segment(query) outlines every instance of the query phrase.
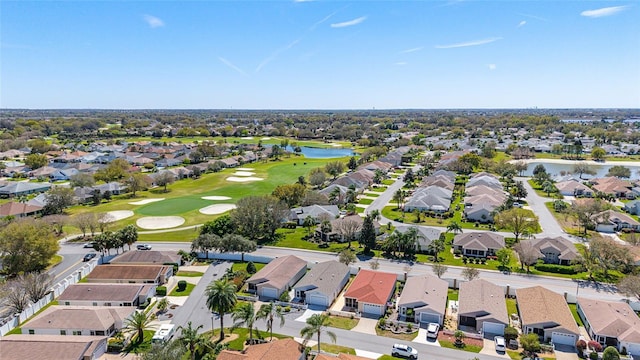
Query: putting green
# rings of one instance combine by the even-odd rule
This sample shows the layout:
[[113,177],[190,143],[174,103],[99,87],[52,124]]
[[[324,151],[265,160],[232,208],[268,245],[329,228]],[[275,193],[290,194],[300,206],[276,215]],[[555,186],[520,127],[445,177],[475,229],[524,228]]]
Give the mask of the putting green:
[[134,211],[138,214],[152,216],[160,216],[175,215],[202,208],[212,204],[210,201],[204,200],[198,196],[196,197],[182,197],[167,199],[163,201],[151,203]]

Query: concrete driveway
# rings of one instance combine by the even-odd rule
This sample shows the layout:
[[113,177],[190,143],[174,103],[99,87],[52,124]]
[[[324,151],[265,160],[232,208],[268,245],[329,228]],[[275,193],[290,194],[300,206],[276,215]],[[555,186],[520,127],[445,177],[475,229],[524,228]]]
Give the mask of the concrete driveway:
[[579,358],[574,348],[570,346],[558,345],[556,345],[555,348],[554,352],[557,360],[578,360]]
[[481,351],[479,353],[481,354],[490,355],[507,359],[510,359],[509,355],[506,352],[502,353],[497,352],[495,348],[495,343],[493,339],[483,339],[483,347]]
[[436,339],[427,339],[427,329],[423,328],[419,328],[417,337],[412,340],[412,342],[440,347],[441,346],[438,340]]
[[302,315],[295,319],[295,321],[304,322],[313,315],[316,314],[321,314],[325,311],[314,310],[310,309],[307,309]]
[[358,323],[351,331],[363,333],[367,334],[376,335],[376,328],[378,321],[377,319],[373,319],[364,317],[361,317]]

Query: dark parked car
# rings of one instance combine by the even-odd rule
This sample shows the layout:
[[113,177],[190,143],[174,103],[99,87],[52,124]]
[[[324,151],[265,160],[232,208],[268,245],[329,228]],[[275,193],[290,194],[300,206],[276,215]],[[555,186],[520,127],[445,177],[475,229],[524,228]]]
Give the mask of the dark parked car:
[[97,256],[97,253],[88,253],[83,257],[83,261],[85,262],[89,261]]

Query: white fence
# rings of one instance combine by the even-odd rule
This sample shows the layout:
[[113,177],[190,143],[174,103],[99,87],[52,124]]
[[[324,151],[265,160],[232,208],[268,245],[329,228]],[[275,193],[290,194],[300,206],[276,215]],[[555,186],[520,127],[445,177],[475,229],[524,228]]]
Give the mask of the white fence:
[[87,263],[75,272],[59,282],[51,288],[51,292],[37,302],[30,305],[17,316],[14,316],[0,327],[0,336],[3,336],[18,326],[39,311],[62,293],[69,286],[79,282],[82,278],[90,273],[94,269],[98,262],[97,259]]

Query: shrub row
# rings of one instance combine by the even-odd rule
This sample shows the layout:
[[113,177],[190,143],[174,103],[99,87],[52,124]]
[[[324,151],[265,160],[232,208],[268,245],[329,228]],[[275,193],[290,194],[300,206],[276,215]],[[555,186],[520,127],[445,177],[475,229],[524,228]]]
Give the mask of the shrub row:
[[574,268],[570,266],[551,264],[546,264],[542,263],[544,264],[536,264],[535,267],[536,270],[544,272],[548,272],[562,274],[566,274],[571,275],[576,274],[576,272]]
[[156,289],[156,295],[159,296],[166,296],[167,290],[166,286],[158,286]]

